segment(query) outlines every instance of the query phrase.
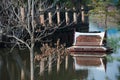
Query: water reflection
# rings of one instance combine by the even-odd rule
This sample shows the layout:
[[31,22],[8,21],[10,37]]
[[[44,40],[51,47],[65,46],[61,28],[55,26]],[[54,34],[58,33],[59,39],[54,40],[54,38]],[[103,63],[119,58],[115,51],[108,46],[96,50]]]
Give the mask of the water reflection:
[[81,56],[83,57],[77,56],[68,56],[67,61],[68,59],[68,67],[66,70],[66,59],[64,59],[59,67],[60,67],[60,68],[59,72],[57,69],[57,65],[52,67],[52,71],[50,74],[47,70],[39,79],[40,80],[105,80],[106,76],[105,73],[106,75],[106,65],[107,61],[105,57],[85,57]]
[[76,56],[78,57],[73,57],[74,61],[73,66],[74,64],[74,68],[78,73],[78,71],[82,71],[83,73],[83,71],[87,74],[83,74],[87,76],[86,77],[85,76],[83,80],[85,79],[86,80],[104,80],[106,71],[106,58],[99,58],[93,57],[95,58],[91,57],[84,57]]
[[[109,41],[109,42],[112,41],[112,42],[111,44],[110,42],[112,48],[115,48],[115,51],[108,56],[106,56],[110,58],[107,58],[107,63],[106,67],[108,67],[106,69],[105,80],[120,80],[120,72],[119,68],[120,64],[120,60],[117,59],[120,59],[120,49],[119,45],[120,41],[120,37],[119,33],[120,35],[120,30],[116,28],[119,26],[115,26],[113,27],[108,29],[107,32],[108,37]],[[98,25],[98,24],[91,22],[90,21],[89,30],[90,31],[103,31],[104,30],[103,27],[99,26]]]
[[[39,76],[41,75],[36,75],[36,80],[120,80],[120,62],[114,59],[113,61],[109,62],[110,61],[106,59],[106,57],[101,58],[97,57],[89,57],[81,56],[83,57],[78,56],[74,57],[76,56],[66,56],[68,57],[60,58],[61,61],[60,62],[59,68],[59,72],[57,66],[57,61],[54,63],[52,65],[51,73],[49,73],[48,68],[46,69],[45,67],[45,71],[41,77]],[[10,72],[11,76],[12,74],[12,78],[11,80],[18,80],[22,79],[20,75],[21,75],[21,71],[17,68],[18,61],[16,63],[14,60],[10,60],[9,58],[8,62],[9,60],[9,66],[11,64]],[[5,66],[4,64],[4,69],[2,70],[5,70],[1,73],[4,78],[0,79],[1,80],[10,80],[9,76],[8,77],[7,71]],[[113,56],[117,58],[119,58],[120,56],[120,52],[116,54],[111,54],[111,56]],[[15,54],[11,56],[17,57],[16,61],[17,60],[18,60],[18,58],[16,54]],[[39,68],[36,70],[35,71],[39,72]],[[3,64],[2,60],[0,64]],[[30,79],[26,79],[24,80],[28,80]],[[29,64],[25,64],[28,65],[29,67]],[[27,69],[29,68],[27,67],[26,67]],[[26,69],[25,73],[27,71]],[[15,63],[13,64],[10,63]],[[9,57],[11,57],[10,55]],[[6,73],[6,77],[5,75]]]
[[7,48],[3,48],[1,49],[0,50],[0,80],[29,80],[29,66],[28,68],[29,64],[29,59],[27,58],[28,54],[27,56],[27,52],[25,49],[26,55],[25,53],[24,57],[20,54],[24,51],[19,51],[18,49],[14,49],[14,50],[11,54],[9,51],[11,50]]
[[96,69],[105,71],[105,65],[107,64],[103,64],[106,62],[103,62],[104,58],[98,58],[94,57],[96,58],[90,57],[85,57],[75,56],[77,57],[73,57],[74,61],[75,70],[85,69],[89,69],[96,68]]
[[[45,71],[41,77],[38,73],[38,75],[35,74],[35,76],[36,80],[120,80],[120,48],[119,48],[116,50],[118,51],[111,54],[110,55],[112,60],[111,61],[107,58],[106,60],[106,57],[101,58],[99,57],[89,57],[81,56],[83,57],[78,56],[74,57],[72,56],[68,56],[64,57],[64,59],[60,57],[53,63],[52,64],[52,66],[48,68],[48,67],[50,64],[47,66],[47,70],[45,67]],[[24,63],[24,67],[26,75],[25,80],[30,80],[29,77],[29,57],[26,61],[26,57],[28,57],[29,56],[25,53],[29,53],[26,51],[14,51],[13,55],[7,54],[7,50],[6,49],[4,50],[1,49],[0,52],[0,80],[22,80],[22,75],[21,77],[22,71],[21,69],[23,68],[22,65],[23,65],[22,60]],[[35,72],[39,73],[40,69],[39,66],[36,70],[35,68]],[[117,36],[113,34],[117,32],[112,31],[114,32],[109,35],[114,35],[114,37],[118,37]],[[106,54],[104,53],[101,54],[100,56]],[[19,57],[23,58],[20,61]],[[22,52],[22,55],[18,55],[18,53],[21,54]],[[94,53],[94,55],[98,54],[99,53]],[[11,79],[10,77],[9,75],[11,75]],[[48,72],[51,71],[51,73]],[[119,35],[120,31],[118,34]],[[51,68],[50,70],[48,69]],[[86,54],[85,52],[84,54]],[[60,62],[59,60],[60,58]],[[58,66],[57,64],[58,62]],[[43,66],[42,64],[41,66]],[[9,74],[8,72],[9,70]]]

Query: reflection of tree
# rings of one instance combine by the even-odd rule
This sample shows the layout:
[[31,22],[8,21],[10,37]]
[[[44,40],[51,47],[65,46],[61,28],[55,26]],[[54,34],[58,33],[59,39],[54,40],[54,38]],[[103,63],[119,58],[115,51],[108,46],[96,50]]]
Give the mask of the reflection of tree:
[[[2,72],[1,70],[2,74],[0,76],[3,76],[1,77],[0,78],[3,78],[0,80],[20,80],[21,78],[21,80],[25,79],[29,79],[29,76],[30,78],[28,67],[26,70],[25,66],[26,68],[25,64],[28,64],[29,60],[27,62],[27,57],[25,60],[21,60],[23,59],[21,58],[19,50],[15,49],[14,48],[14,52],[10,53],[9,54],[9,49],[5,49],[7,48],[0,50],[2,52],[0,52],[2,56],[3,66],[1,67],[0,68],[2,68]],[[22,63],[25,61],[26,61],[26,63]],[[26,57],[25,55],[24,57]],[[25,75],[22,75],[23,74]]]
[[[117,79],[120,80],[120,75],[117,74]],[[120,66],[118,67],[119,73],[120,74]]]
[[83,80],[87,78],[88,76],[88,70],[78,70],[80,71],[76,71],[76,76],[79,76],[79,80]]
[[103,59],[102,57],[102,62],[105,70],[106,72],[107,64],[107,58],[105,56]]

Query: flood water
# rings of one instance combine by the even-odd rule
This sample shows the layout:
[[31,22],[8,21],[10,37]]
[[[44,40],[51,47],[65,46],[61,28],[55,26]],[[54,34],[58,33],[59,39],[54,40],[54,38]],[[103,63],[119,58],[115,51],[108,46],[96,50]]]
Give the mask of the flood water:
[[[40,77],[39,70],[40,72],[39,67],[37,68],[35,68],[35,80],[120,80],[120,48],[118,47],[114,52],[110,54],[103,58],[83,57],[74,57],[69,55],[68,57],[68,61],[66,63],[66,58],[61,58],[60,65],[58,68],[56,61],[52,64],[52,68],[50,72],[48,72],[48,69],[45,69],[45,71]],[[20,76],[22,72],[18,69],[22,69],[22,63],[17,64],[18,60],[21,62],[19,58],[20,56],[14,54],[13,58],[16,57],[16,62],[12,59],[10,59],[11,55],[10,55],[6,57],[5,56],[10,53],[4,53],[6,52],[5,50],[2,52],[0,50],[0,54],[2,53],[6,62],[6,67],[4,67],[4,71],[2,71],[2,70],[1,65],[0,68],[0,79],[5,80],[23,80],[19,78],[22,76]],[[108,30],[108,38],[112,38],[111,37],[114,39],[119,38],[120,31],[119,31],[115,28],[113,28]],[[104,30],[100,27],[97,27],[97,24],[91,23],[90,22],[90,27],[89,31],[102,31]],[[9,71],[15,71],[13,75],[12,72],[8,72],[9,70],[9,66],[8,64],[10,64],[12,66],[14,66],[18,64],[20,67],[18,68],[16,67]],[[25,54],[21,57],[25,56],[29,56],[26,53],[28,52],[21,52]],[[28,67],[29,65],[29,63],[25,62],[24,62]],[[25,80],[30,80],[29,78],[25,78]],[[4,62],[0,61],[0,65],[3,63]],[[117,42],[120,45],[119,39]],[[11,78],[10,76],[14,77],[15,78]],[[3,75],[7,75],[8,76],[5,76]],[[115,46],[117,46],[116,44]],[[18,52],[20,52],[19,50]],[[0,58],[1,60],[1,56]],[[28,60],[29,62],[29,59]],[[2,74],[2,77],[1,75]]]
[[[114,52],[110,54],[103,58],[95,58],[81,57],[77,57],[69,56],[68,64],[68,68],[66,70],[65,65],[65,60],[63,60],[60,66],[60,70],[58,71],[56,70],[56,66],[54,66],[52,72],[48,74],[46,70],[46,73],[37,80],[120,80],[120,48],[117,48]],[[107,32],[108,38],[112,39],[111,38],[115,39],[120,37],[119,36],[120,31],[119,31],[115,28],[110,28],[110,30],[109,28]],[[90,22],[90,27],[89,31],[103,31],[103,28],[99,27],[97,27],[97,24],[91,23]],[[119,39],[117,43],[120,44]],[[116,44],[115,46],[117,46]]]

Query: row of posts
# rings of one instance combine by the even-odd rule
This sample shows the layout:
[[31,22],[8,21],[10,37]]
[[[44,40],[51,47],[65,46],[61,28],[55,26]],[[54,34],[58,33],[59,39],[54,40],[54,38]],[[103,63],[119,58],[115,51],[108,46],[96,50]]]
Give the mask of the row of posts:
[[[56,10],[57,10],[56,14],[57,16],[56,17],[58,26],[61,22],[60,9],[57,5]],[[70,22],[70,18],[71,19],[69,16],[69,14],[68,10],[69,12],[68,8],[65,8],[65,21],[67,26]],[[73,21],[71,22],[74,22],[76,24],[78,21],[78,17],[77,12],[75,8],[74,6],[72,12],[73,10]],[[40,23],[43,25],[45,25],[45,20],[44,11],[43,10],[39,11],[41,12],[40,17]],[[52,17],[52,13],[50,10],[48,13],[48,21],[50,26],[52,26],[53,22]],[[85,14],[82,6],[81,9],[82,9],[80,15],[81,13],[81,20],[83,24],[85,21],[84,17],[85,19],[85,15],[83,14]]]
[[[78,18],[80,18],[81,22],[81,23],[85,23],[87,21],[85,19],[86,15],[84,6],[81,6],[81,7],[80,11],[77,11],[77,10],[74,6],[73,9],[69,9],[69,8],[62,9],[58,6],[57,5],[55,11],[54,9],[48,10],[47,15],[48,16],[46,21],[45,15],[46,16],[44,9],[39,9],[40,15],[39,16],[40,24],[44,25],[43,26],[47,23],[45,22],[48,21],[48,23],[51,27],[54,22],[53,19],[52,19],[55,14],[56,14],[56,19],[57,23],[54,23],[58,25],[62,22],[61,19],[63,18],[60,18],[64,16],[60,15],[62,10],[63,11],[64,11],[65,16],[64,19],[67,26],[69,24],[71,19],[73,20],[71,21],[75,23],[75,24],[79,23]],[[25,16],[25,8],[24,7],[20,7],[21,20],[24,22]],[[70,12],[69,14],[69,11],[72,11],[73,15],[72,13],[72,16],[69,16]]]

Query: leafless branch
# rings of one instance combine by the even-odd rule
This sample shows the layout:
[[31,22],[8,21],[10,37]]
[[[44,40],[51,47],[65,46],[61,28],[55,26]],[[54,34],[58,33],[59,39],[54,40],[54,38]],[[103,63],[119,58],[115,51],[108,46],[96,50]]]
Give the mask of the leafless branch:
[[21,20],[20,18],[15,11],[14,7],[13,6],[12,4],[12,9],[15,15],[18,19],[20,22]]
[[28,47],[29,50],[30,48],[30,46],[25,42],[14,35],[13,36],[9,35],[6,36],[11,37],[12,37],[16,39],[18,41],[24,44]]

